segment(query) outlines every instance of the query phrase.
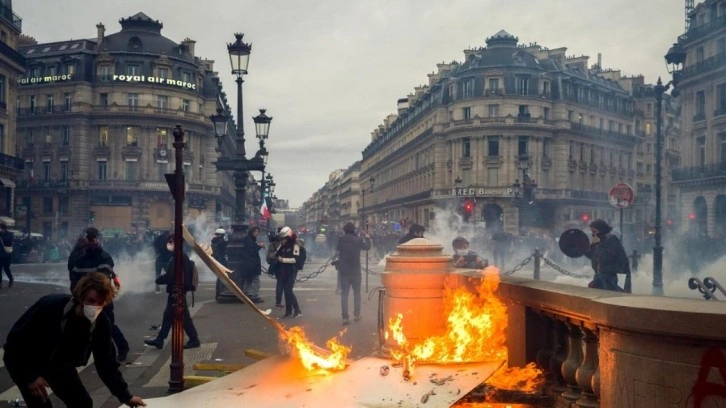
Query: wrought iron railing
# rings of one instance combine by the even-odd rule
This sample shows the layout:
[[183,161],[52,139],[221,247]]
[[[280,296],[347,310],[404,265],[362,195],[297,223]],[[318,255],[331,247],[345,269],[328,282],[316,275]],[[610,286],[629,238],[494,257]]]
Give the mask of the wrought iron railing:
[[685,167],[673,169],[671,176],[673,181],[684,181],[715,177],[726,176],[726,162],[717,163],[693,167]]
[[24,170],[24,161],[20,158],[6,154],[0,153],[0,167],[10,168],[16,170]]
[[18,15],[13,12],[11,8],[7,6],[3,3],[0,3],[0,16],[8,21],[18,32],[22,31],[22,19]]

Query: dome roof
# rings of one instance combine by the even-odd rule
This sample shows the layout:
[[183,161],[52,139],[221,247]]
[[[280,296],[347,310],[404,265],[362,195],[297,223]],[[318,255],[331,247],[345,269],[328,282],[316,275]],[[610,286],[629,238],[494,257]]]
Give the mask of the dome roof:
[[518,38],[501,29],[501,31],[486,39],[487,46],[469,54],[467,59],[458,71],[475,68],[502,67],[510,67],[517,66],[544,70],[539,61],[535,56],[523,49],[517,46]]
[[195,59],[184,51],[184,45],[176,42],[161,35],[161,30],[164,26],[159,20],[154,20],[142,12],[139,13],[119,21],[122,27],[121,31],[104,37],[101,48],[102,51],[112,53],[116,52],[166,55],[191,61]]

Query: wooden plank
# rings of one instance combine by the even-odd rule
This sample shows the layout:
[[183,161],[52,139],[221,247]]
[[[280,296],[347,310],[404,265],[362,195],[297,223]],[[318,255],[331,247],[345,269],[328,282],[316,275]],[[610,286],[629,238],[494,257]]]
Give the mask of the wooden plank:
[[193,365],[193,369],[199,371],[213,371],[230,372],[234,372],[239,370],[247,366],[243,364],[231,364],[209,363],[196,363]]

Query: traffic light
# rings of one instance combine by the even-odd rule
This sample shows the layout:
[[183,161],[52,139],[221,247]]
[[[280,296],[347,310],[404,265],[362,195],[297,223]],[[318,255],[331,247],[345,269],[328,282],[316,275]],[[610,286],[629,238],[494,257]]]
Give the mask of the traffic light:
[[688,217],[690,221],[692,221],[696,219],[696,217],[695,213],[691,212],[693,213],[689,213]]
[[89,219],[90,223],[95,223],[96,218],[96,214],[95,211],[90,211],[89,214]]
[[472,215],[473,215],[476,203],[474,199],[468,199],[463,202],[462,208],[462,212],[463,218],[465,222],[468,222],[471,216]]
[[584,213],[582,214],[581,215],[581,219],[583,222],[587,222],[591,219],[590,218],[589,214],[585,213]]

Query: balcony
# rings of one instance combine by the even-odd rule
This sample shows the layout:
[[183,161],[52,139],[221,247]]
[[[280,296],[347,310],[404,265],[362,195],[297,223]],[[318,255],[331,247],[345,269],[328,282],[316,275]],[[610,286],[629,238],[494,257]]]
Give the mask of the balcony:
[[18,15],[13,12],[11,8],[7,6],[3,3],[0,3],[0,16],[8,22],[10,26],[14,28],[18,33],[22,32],[22,19]]
[[718,54],[711,57],[705,59],[690,66],[683,68],[682,79],[690,78],[716,69],[723,69],[726,65],[726,53],[723,52]]
[[725,27],[726,27],[726,14],[714,19],[707,23],[697,26],[691,26],[687,32],[685,38],[686,42],[690,42],[694,41]]
[[[0,42],[0,53],[19,66],[24,68],[26,65],[26,61],[25,57],[14,49],[3,42]],[[5,6],[0,5],[1,8]]]
[[719,116],[726,115],[726,105],[723,106],[715,110],[714,111],[714,118]]
[[570,125],[571,130],[577,131],[589,135],[603,136],[612,140],[620,142],[624,142],[635,143],[636,141],[635,136],[629,134],[621,133],[617,131],[603,129],[578,123],[571,122]]
[[0,167],[1,167],[13,170],[22,171],[24,168],[24,161],[17,157],[1,153],[0,154]]
[[717,177],[722,177],[726,176],[726,162],[717,163],[693,167],[687,167],[677,168],[672,170],[672,182],[682,182],[712,178]]
[[705,121],[705,112],[701,112],[703,113],[697,113],[697,114],[693,116],[693,122]]
[[108,105],[95,105],[93,108],[94,113],[127,113],[131,112],[135,114],[147,114],[162,118],[181,118],[206,121],[205,115],[181,109],[161,108],[149,105],[145,106],[133,105],[119,105],[115,103]]
[[72,110],[68,107],[60,105],[57,105],[49,107],[41,107],[37,106],[35,107],[17,108],[17,113],[18,117],[36,116],[49,115],[57,115],[71,112]]

